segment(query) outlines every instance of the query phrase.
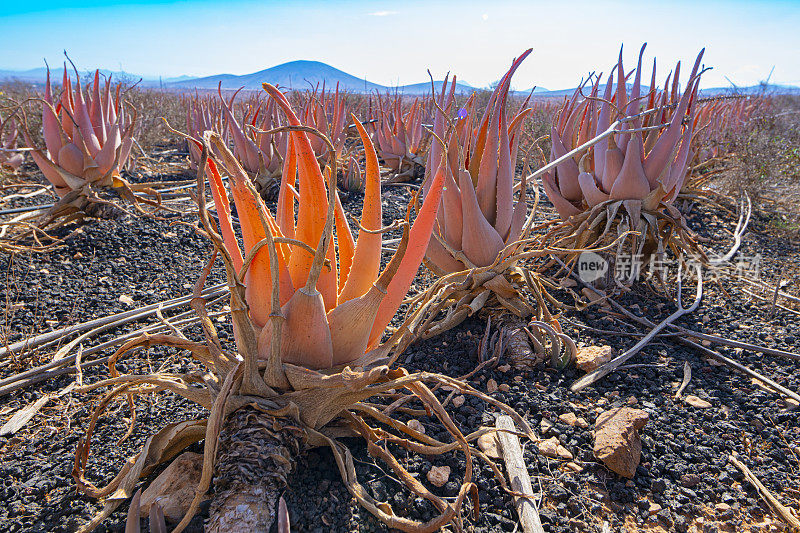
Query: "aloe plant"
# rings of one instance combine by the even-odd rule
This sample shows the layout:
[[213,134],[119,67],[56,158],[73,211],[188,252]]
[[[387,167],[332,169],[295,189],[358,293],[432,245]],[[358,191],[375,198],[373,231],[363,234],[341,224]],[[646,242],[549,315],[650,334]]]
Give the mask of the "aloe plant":
[[[212,138],[226,170],[234,180],[233,193],[242,226],[245,256],[252,256],[245,273],[249,307],[254,323],[262,328],[258,351],[265,360],[272,330],[266,325],[273,305],[263,288],[271,286],[271,259],[265,248],[254,249],[264,239],[261,218],[266,218],[273,239],[294,239],[297,243],[280,244],[277,269],[280,280],[280,303],[287,318],[281,351],[283,360],[313,368],[324,368],[352,361],[362,355],[369,344],[373,346],[401,302],[422,259],[421,253],[430,235],[443,183],[440,177],[432,187],[430,194],[410,231],[413,246],[394,268],[379,276],[381,235],[375,232],[381,229],[382,215],[379,167],[375,151],[363,126],[353,117],[364,145],[367,159],[365,197],[359,239],[355,240],[350,232],[335,187],[333,191],[335,233],[339,249],[329,246],[325,255],[310,253],[318,244],[325,228],[329,200],[322,171],[316,161],[312,144],[305,134],[292,131],[275,218],[261,205],[254,205],[246,192],[245,174],[217,136]],[[221,187],[221,180],[212,165],[212,190],[217,208],[227,219],[222,221],[226,247],[238,270],[244,266],[244,259],[234,236],[226,205],[227,197]],[[285,96],[268,84],[266,89],[286,115],[291,126],[302,126]],[[297,216],[295,221],[295,186],[298,181]],[[321,268],[324,258],[328,260],[328,268]]]
[[234,111],[234,101],[239,92],[238,90],[227,100],[222,96],[221,83],[218,92],[228,132],[233,141],[234,153],[241,167],[245,170],[260,192],[265,195],[272,184],[280,179],[285,155],[288,136],[280,133],[270,134],[263,132],[278,128],[284,124],[279,116],[277,106],[272,99],[253,101],[248,109],[243,106],[240,114],[242,122],[237,121]]
[[103,89],[100,84],[99,71],[95,72],[93,83],[84,92],[78,77],[73,88],[65,65],[61,96],[58,102],[54,101],[48,68],[44,99],[42,103],[42,121],[45,150],[35,146],[25,128],[23,132],[26,142],[31,149],[32,158],[59,196],[90,186],[111,187],[122,187],[126,183],[120,179],[120,168],[125,164],[133,145],[132,134],[136,119],[135,111],[132,117],[126,113],[120,98],[121,85],[117,84],[113,92],[108,78]]
[[[438,99],[438,107],[434,122],[434,132],[439,140],[447,139],[446,153],[440,144],[432,146],[428,159],[429,177],[444,172],[446,185],[434,235],[428,246],[427,257],[439,273],[456,272],[468,268],[489,266],[495,261],[502,250],[519,239],[526,216],[526,183],[522,182],[520,199],[515,202],[513,192],[520,127],[531,109],[524,104],[516,115],[509,119],[507,115],[507,101],[512,75],[532,50],[527,50],[514,62],[493,91],[480,122],[475,124],[475,98],[471,99],[461,111],[446,137],[446,112],[453,107],[455,78],[448,94],[444,83]],[[424,188],[426,195],[429,190],[427,183]]]
[[732,137],[742,132],[749,122],[758,113],[767,109],[771,103],[769,99],[763,96],[735,96],[730,98],[722,97],[699,103],[695,117],[694,134],[695,151],[691,159],[691,166],[695,167],[717,159],[727,155],[726,145],[730,142]]
[[[560,247],[581,249],[593,245],[604,246],[616,241],[618,254],[635,256],[646,261],[655,254],[661,258],[669,247],[678,255],[685,251],[704,257],[680,213],[673,204],[685,181],[694,146],[695,117],[702,50],[698,55],[682,93],[679,86],[680,62],[665,84],[664,91],[655,87],[656,69],[654,61],[649,90],[643,94],[642,47],[635,72],[625,72],[622,61],[622,53],[608,77],[601,96],[600,86],[601,76],[597,76],[586,97],[582,95],[584,83],[567,99],[551,128],[551,165],[556,167],[542,176],[544,191],[564,222],[550,233],[551,242],[558,242]],[[635,280],[638,270],[626,279],[614,281],[627,285]],[[629,95],[626,82],[632,74],[634,78]]]
[[340,181],[340,185],[346,192],[360,192],[364,190],[364,176],[355,153],[351,153],[347,160],[345,168],[341,175]]
[[390,181],[402,181],[413,177],[415,166],[421,167],[424,163],[429,141],[428,133],[423,126],[426,116],[425,105],[419,99],[415,99],[407,111],[403,111],[403,99],[399,94],[385,99],[378,98],[379,114],[380,118],[374,134],[374,139],[378,149],[378,153],[384,162],[396,175]]
[[[201,138],[204,131],[215,131],[227,137],[227,131],[223,119],[223,107],[221,102],[210,96],[204,97],[195,95],[183,99],[186,110],[186,126],[188,134],[195,138]],[[197,170],[202,151],[193,142],[187,141],[189,153],[189,165],[191,169]]]
[[592,88],[589,98],[583,98],[578,90],[564,105],[552,128],[551,160],[557,159],[603,132],[616,120],[632,118],[620,124],[619,130],[585,151],[558,165],[556,171],[542,176],[546,194],[564,220],[604,202],[622,200],[637,200],[648,210],[656,209],[660,204],[672,204],[685,179],[692,146],[695,105],[699,79],[698,72],[703,52],[698,55],[683,94],[678,97],[680,62],[676,68],[672,80],[672,91],[657,91],[654,86],[656,71],[654,63],[650,92],[641,95],[643,46],[640,52],[630,95],[628,95],[626,81],[631,74],[625,72],[622,62],[622,52],[606,83],[603,96],[599,99],[600,75]]
[[[377,156],[364,129],[356,122],[367,155],[365,200],[358,240],[351,238],[334,185],[332,143],[324,137],[332,165],[321,170],[308,135],[320,133],[302,124],[284,95],[266,83],[265,88],[287,117],[289,140],[281,194],[274,217],[267,209],[238,162],[215,132],[205,132],[198,181],[199,214],[206,232],[224,263],[231,297],[230,307],[237,353],[225,350],[199,296],[214,258],[195,287],[193,306],[202,319],[204,343],[170,335],[143,337],[126,343],[109,360],[111,378],[78,389],[83,392],[113,386],[96,410],[76,453],[74,475],[80,491],[95,497],[113,496],[84,530],[93,529],[133,492],[138,480],[188,445],[204,439],[204,460],[201,479],[188,512],[175,531],[180,531],[188,524],[214,481],[215,489],[206,530],[210,532],[267,532],[275,519],[281,490],[300,453],[313,446],[329,446],[348,489],[361,505],[392,528],[409,532],[436,531],[449,524],[463,530],[462,508],[467,497],[478,489],[472,481],[472,448],[425,382],[456,388],[487,401],[511,415],[525,434],[534,437],[526,421],[511,409],[455,379],[429,373],[410,374],[402,369],[390,369],[402,350],[402,327],[381,344],[381,337],[408,290],[425,253],[440,202],[444,175],[434,180],[413,225],[402,224],[404,234],[397,251],[382,273],[380,267],[382,224]],[[106,487],[97,488],[84,477],[92,436],[103,411],[119,394],[136,395],[168,390],[208,408],[209,418],[172,423],[147,440],[141,452]],[[358,483],[350,451],[336,439],[344,434],[364,437],[371,453],[386,463],[402,483],[431,503],[437,515],[424,524],[396,514],[386,502],[378,502]],[[390,443],[414,453],[439,454],[453,449],[465,454],[467,465],[461,487],[454,499],[439,498],[413,477],[381,442]],[[196,374],[119,375],[116,364],[135,349],[156,344],[185,349],[206,368],[201,381]],[[397,399],[397,393],[420,401],[453,437],[449,443],[425,436],[364,401],[373,396]],[[221,174],[227,174],[241,222],[244,256],[234,234]],[[207,177],[219,217],[219,224],[211,219],[204,200]],[[472,441],[483,433],[479,431],[469,436]]]
[[[302,123],[324,133],[330,140],[338,157],[342,156],[347,135],[348,109],[347,96],[345,92],[340,93],[338,82],[333,92],[327,92],[324,82],[320,91],[317,86],[312,90],[296,94],[301,101],[302,110],[298,116]],[[315,137],[309,140],[318,158],[325,157],[328,148],[320,138]]]

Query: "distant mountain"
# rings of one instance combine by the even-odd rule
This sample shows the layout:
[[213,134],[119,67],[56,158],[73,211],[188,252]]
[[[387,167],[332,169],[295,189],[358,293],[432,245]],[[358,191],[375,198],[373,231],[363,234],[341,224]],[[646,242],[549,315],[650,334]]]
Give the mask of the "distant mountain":
[[[431,82],[423,82],[421,83],[413,84],[395,87],[386,87],[384,91],[397,92],[401,94],[410,95],[417,95],[430,94],[431,88]],[[474,91],[482,89],[476,88],[466,83],[456,81],[456,93],[463,94],[470,94]],[[441,93],[443,81],[435,81],[434,84],[435,91],[439,94]],[[449,82],[448,84],[448,92],[449,90]]]
[[[246,90],[260,91],[263,81],[286,88],[301,90],[324,84],[332,90],[338,82],[340,90],[355,93],[386,92],[410,95],[422,95],[430,92],[430,81],[400,86],[388,86],[375,83],[357,77],[318,61],[297,60],[245,75],[224,74],[202,77],[181,76],[165,78],[144,77],[121,71],[100,70],[103,75],[132,82],[141,79],[140,87],[159,87],[177,90],[216,90],[220,81],[224,90],[235,90],[242,87]],[[705,97],[733,94],[759,94],[763,91],[773,94],[800,94],[800,87],[784,85],[759,85],[746,87],[721,87],[704,89],[699,92]],[[42,67],[22,71],[0,70],[0,81],[17,79],[24,82],[40,84],[46,80],[46,68]],[[548,90],[537,86],[533,96],[540,98],[562,98],[572,95],[575,89]],[[460,80],[457,84],[457,93],[464,94],[487,89],[474,87]],[[63,68],[59,67],[51,70],[51,77],[56,84],[62,79]],[[512,90],[515,96],[527,96],[531,90]],[[441,90],[442,81],[436,81],[435,86],[437,93]],[[82,78],[94,71],[79,71]],[[605,85],[601,85],[600,92],[604,91]],[[642,87],[643,94],[649,87]]]
[[326,83],[326,86],[333,88],[338,81],[340,89],[352,92],[360,92],[383,91],[385,87],[351,75],[324,63],[316,61],[299,60],[286,63],[250,74],[240,75],[224,74],[184,80],[168,84],[169,87],[176,87],[196,89],[216,89],[221,81],[223,89],[238,89],[242,87],[246,90],[262,90],[262,83],[266,82],[286,88],[302,90]]
[[[326,87],[334,88],[338,82],[340,90],[359,93],[376,92],[395,92],[412,95],[430,93],[430,82],[394,87],[386,86],[361,79],[324,63],[316,61],[300,60],[286,63],[250,74],[242,75],[223,74],[199,78],[185,79],[168,84],[169,88],[216,89],[221,81],[223,89],[261,90],[262,83],[266,82],[285,88],[303,90],[325,83]],[[465,93],[473,92],[474,88],[467,84],[458,82],[456,92]],[[441,81],[435,83],[436,90],[441,90]]]
[[[178,90],[185,89],[216,90],[221,81],[223,90],[235,90],[241,88],[247,90],[262,91],[262,82],[268,82],[281,87],[302,90],[325,83],[327,87],[334,88],[338,81],[340,90],[358,93],[373,92],[418,95],[430,93],[430,82],[425,82],[401,86],[386,86],[361,79],[321,62],[315,61],[299,60],[286,63],[247,75],[221,74],[204,77],[180,76],[167,78],[143,77],[125,72],[100,69],[104,76],[111,75],[115,78],[137,81],[141,78],[140,87],[161,87]],[[17,80],[29,83],[41,84],[46,81],[47,68],[41,67],[22,71],[4,70],[0,69],[0,80]],[[457,82],[457,93],[468,94],[477,89],[467,83]],[[60,67],[51,70],[51,80],[57,84],[62,78],[64,69]],[[442,81],[436,81],[435,86],[437,91],[441,90]],[[94,71],[79,71],[82,78]],[[74,78],[73,72],[68,73]]]

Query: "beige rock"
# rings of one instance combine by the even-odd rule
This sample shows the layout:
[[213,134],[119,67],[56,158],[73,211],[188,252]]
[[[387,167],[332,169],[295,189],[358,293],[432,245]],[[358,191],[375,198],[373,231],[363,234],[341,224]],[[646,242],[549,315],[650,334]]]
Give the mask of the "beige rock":
[[508,384],[504,383],[503,383],[498,386],[498,390],[502,392],[508,392],[510,391],[510,387]]
[[425,433],[425,429],[423,425],[417,420],[415,419],[411,419],[407,424],[408,427],[420,433]]
[[606,344],[601,346],[589,346],[580,348],[577,353],[576,366],[587,373],[595,370],[612,359],[613,349]]
[[648,509],[648,511],[650,515],[654,515],[658,513],[658,512],[662,510],[662,506],[656,503],[651,503]]
[[451,471],[450,466],[433,466],[427,474],[427,478],[430,483],[437,487],[441,487],[448,482]]
[[147,516],[153,503],[157,500],[167,519],[172,522],[177,522],[181,520],[189,508],[201,476],[203,459],[201,454],[190,452],[184,452],[175,459],[148,487],[141,495],[140,506],[140,512],[142,516]]
[[581,417],[577,417],[573,412],[570,412],[559,415],[559,419],[563,422],[573,427],[586,428],[588,427],[588,423]]
[[583,467],[578,464],[574,462],[570,462],[566,464],[566,468],[574,472],[579,473],[583,471]]
[[497,391],[498,387],[498,386],[497,382],[493,379],[488,379],[486,387],[487,393],[491,394]]
[[508,364],[504,364],[497,367],[497,370],[504,373],[508,372],[511,368],[512,367]]
[[559,415],[559,420],[571,426],[575,426],[577,421],[577,417],[573,412],[570,412]]
[[720,503],[715,504],[715,507],[716,511],[721,512],[726,512],[730,510],[731,506],[730,505],[723,502],[718,502]]
[[501,455],[499,442],[495,430],[482,435],[478,439],[478,448],[482,451],[489,457],[493,459],[500,459]]
[[690,405],[697,408],[704,409],[712,407],[711,403],[696,396],[692,395],[689,395],[684,398],[685,402]]
[[641,441],[638,432],[647,423],[649,416],[646,411],[624,407],[620,407],[603,412],[598,416],[595,428],[595,434],[594,455],[599,459],[611,470],[624,477],[632,478],[640,461],[641,455]]
[[452,398],[452,405],[457,408],[462,406],[464,404],[465,400],[465,399],[464,395],[458,395]]
[[573,455],[565,448],[561,445],[557,437],[552,437],[538,443],[539,452],[543,455],[547,457],[569,461],[573,461]]
[[543,418],[540,423],[540,429],[542,434],[546,434],[553,426],[554,424],[549,420],[547,418]]

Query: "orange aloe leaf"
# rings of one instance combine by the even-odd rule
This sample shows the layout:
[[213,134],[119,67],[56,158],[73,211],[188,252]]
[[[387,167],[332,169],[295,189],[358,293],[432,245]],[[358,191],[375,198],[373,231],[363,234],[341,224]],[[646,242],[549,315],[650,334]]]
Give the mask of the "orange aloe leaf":
[[[326,188],[323,176],[309,139],[305,132],[292,131],[290,134],[295,144],[295,154],[297,161],[300,200],[299,202],[295,238],[313,247],[318,245],[324,227],[328,205]],[[288,267],[295,287],[304,285],[309,273],[313,259],[309,254],[293,254]],[[328,307],[335,305],[336,295],[335,261],[331,263],[331,269],[324,269],[317,285]],[[264,83],[263,87],[283,110],[292,126],[302,125],[284,94],[272,85]]]
[[339,260],[339,286],[343,287],[347,281],[352,264],[355,245],[353,237],[347,222],[345,214],[340,200],[338,195],[336,195],[336,202],[334,216],[335,216],[336,232]]
[[460,171],[460,180],[463,224],[462,241],[462,250],[469,260],[475,265],[491,265],[499,252],[503,247],[502,238],[485,217],[481,211],[475,191],[471,186],[471,181],[467,171]]
[[328,313],[328,318],[333,349],[333,365],[346,364],[364,355],[366,351],[372,325],[379,309],[382,300],[387,293],[387,289],[404,258],[408,243],[409,235],[408,226],[404,226],[403,236],[396,252],[387,266],[376,281],[370,285],[369,290],[364,294],[339,305]]
[[[310,292],[307,287],[302,287],[295,292],[287,303],[282,306],[282,313],[285,319],[282,328],[280,353],[282,361],[313,369],[331,368],[333,361],[333,352],[329,327],[322,295],[313,288]],[[270,346],[272,331],[270,322],[260,332],[258,342],[258,351],[261,358],[266,359]]]
[[[348,276],[339,296],[339,304],[365,294],[377,278],[380,268],[380,259],[382,239],[382,234],[359,231],[358,238],[356,242],[352,265]],[[362,212],[361,227],[371,231],[379,230],[382,225],[382,215],[380,173],[377,157],[374,147],[366,131],[357,118],[353,114],[352,118],[363,143],[366,157],[366,166],[365,193]]]
[[296,182],[297,167],[294,146],[294,142],[288,142],[287,147],[287,153],[281,178],[277,207],[277,221],[282,232],[286,237],[295,238],[294,202],[295,198],[293,189]]
[[[213,160],[208,159],[208,165],[211,175],[209,181],[213,199],[218,215],[220,228],[224,243],[227,250],[232,259],[234,266],[238,272],[242,268],[243,262],[243,258],[233,230],[230,206],[228,200],[219,172]],[[202,149],[202,144],[196,141],[193,141]]]
[[501,237],[508,234],[513,216],[513,179],[515,171],[515,162],[511,158],[511,148],[504,114],[501,110],[499,126],[499,157],[497,171],[495,191],[496,203],[495,207],[496,213],[494,228]]
[[[242,233],[244,248],[248,253],[262,240],[267,237],[259,213],[259,202],[263,208],[263,203],[259,197],[251,193],[247,186],[249,178],[234,156],[230,152],[217,134],[210,138],[216,147],[216,152],[221,158],[229,175]],[[269,250],[263,246],[255,255],[245,276],[246,292],[245,296],[249,306],[252,319],[259,327],[263,327],[267,322],[271,308],[271,297],[270,292],[271,280]],[[268,221],[271,217],[266,207],[260,211]],[[286,267],[280,264],[278,269]],[[286,278],[282,274],[281,281]]]
[[395,275],[392,279],[387,289],[387,295],[383,298],[370,334],[369,347],[374,347],[379,341],[386,327],[401,304],[410,287],[413,280],[425,255],[441,200],[444,183],[445,168],[441,165],[432,182],[431,187],[410,230],[408,247]]

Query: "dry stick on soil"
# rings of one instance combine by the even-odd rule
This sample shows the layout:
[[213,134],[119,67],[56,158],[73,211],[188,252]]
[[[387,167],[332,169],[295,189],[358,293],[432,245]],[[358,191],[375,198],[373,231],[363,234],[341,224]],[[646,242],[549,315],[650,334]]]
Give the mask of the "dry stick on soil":
[[740,276],[739,279],[743,280],[751,285],[762,288],[772,291],[778,290],[778,294],[779,296],[796,303],[800,303],[800,297],[794,296],[785,292],[779,290],[781,288],[777,286],[773,288],[768,285],[763,281],[759,282],[750,279],[744,276]]
[[[17,353],[24,350],[48,344],[63,339],[65,336],[103,326],[110,325],[122,325],[154,314],[160,306],[163,312],[188,304],[192,299],[194,295],[187,295],[178,298],[145,306],[120,313],[113,314],[86,322],[69,326],[53,331],[41,334],[31,338],[0,348],[0,359],[10,353]],[[227,285],[223,283],[208,288],[204,291],[202,296],[207,299],[223,295],[227,292]]]
[[[800,395],[782,386],[774,381],[727,357],[715,351],[705,347],[683,336],[675,336],[677,342],[698,350],[703,353],[714,359],[761,381],[766,384],[774,390],[788,397],[800,402]],[[609,299],[610,303],[626,316],[632,320],[646,327],[652,327],[655,325],[650,320],[636,315],[632,313],[613,300]]]
[[692,312],[697,309],[701,301],[703,292],[702,271],[698,263],[696,266],[697,286],[695,299],[691,306],[684,308],[682,304],[682,284],[681,267],[678,271],[677,294],[677,303],[678,309],[672,314],[653,328],[649,333],[638,342],[633,347],[617,357],[576,381],[570,388],[574,392],[578,392],[612,372],[635,355],[646,345],[652,340],[654,336],[672,322],[684,315]]
[[719,258],[713,259],[710,262],[711,265],[718,265],[727,262],[736,254],[742,243],[742,238],[746,230],[750,220],[752,212],[752,204],[748,194],[744,193],[746,209],[740,209],[737,225],[734,231],[734,243],[727,253],[723,256]]
[[673,398],[680,398],[681,395],[690,382],[692,374],[692,369],[690,363],[685,360],[684,365],[683,379],[679,388]]
[[800,361],[800,355],[782,350],[775,349],[735,340],[723,338],[723,337],[697,332],[681,326],[670,324],[670,328],[677,331],[670,336],[690,336],[702,340],[706,340],[718,344],[776,356],[784,358],[789,360]]
[[747,466],[738,459],[735,453],[730,455],[728,459],[732,463],[744,474],[747,479],[758,491],[762,497],[788,525],[796,531],[800,529],[800,521],[791,513],[790,509],[780,503],[778,499],[764,486]]
[[[0,381],[0,397],[30,385],[65,374],[76,372],[78,365],[82,369],[103,364],[108,361],[108,357],[86,362],[78,362],[75,354],[68,356],[11,376]],[[110,340],[83,350],[83,355],[88,356],[122,344],[131,339],[145,335],[156,336],[166,330],[166,326],[159,324],[154,325],[132,331]],[[187,326],[201,322],[197,316],[176,321],[171,324],[178,326]],[[227,315],[227,312],[210,313],[209,317],[215,318]]]
[[[746,294],[757,299],[765,301],[770,301],[768,298],[755,293],[748,290],[744,288],[740,289]],[[796,315],[800,315],[800,311],[795,310],[778,303],[774,306],[782,310]]]
[[0,429],[0,436],[5,436],[12,435],[24,427],[44,406],[50,399],[64,396],[75,389],[77,383],[73,382],[57,393],[46,394],[33,403],[17,411]]
[[[77,367],[86,368],[102,364],[108,361],[107,357],[82,364],[76,361],[76,354],[67,357],[66,353],[74,347],[77,341],[81,341],[119,325],[119,323],[111,323],[97,328],[86,333],[60,350],[58,354],[48,363],[8,377],[0,380],[0,397],[30,385],[68,373],[77,372]],[[83,355],[87,356],[101,352],[106,349],[123,343],[135,337],[157,334],[169,328],[162,324],[154,324],[122,335],[87,349],[83,350]],[[185,326],[195,324],[201,320],[192,311],[172,317],[174,326]],[[217,317],[227,314],[226,312],[211,313],[209,317]],[[224,294],[209,302],[214,303],[223,298]]]
[[[497,437],[500,443],[504,460],[512,489],[518,493],[525,495],[533,495],[531,480],[524,461],[521,447],[516,432],[516,428],[512,419],[505,415],[501,415],[496,422],[496,428],[507,431],[497,431]],[[544,533],[536,505],[529,497],[521,496],[514,496],[515,504],[523,531],[527,533]]]
[[[677,330],[679,334],[670,335],[680,343],[697,350],[722,363],[759,380],[768,385],[774,390],[788,397],[800,402],[800,395],[780,385],[774,381],[727,357],[713,350],[707,348],[687,338],[686,335],[709,340],[725,345],[744,348],[765,353],[778,355],[792,359],[799,358],[796,354],[771,349],[698,333],[670,323],[670,327]],[[648,319],[636,315],[611,298],[606,298],[609,303],[628,318],[646,327],[654,328],[656,325]],[[586,283],[573,273],[572,277],[581,284],[605,296],[605,294]],[[559,259],[555,258],[557,262],[562,263]]]

